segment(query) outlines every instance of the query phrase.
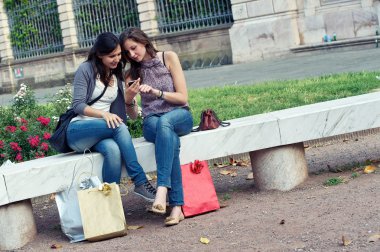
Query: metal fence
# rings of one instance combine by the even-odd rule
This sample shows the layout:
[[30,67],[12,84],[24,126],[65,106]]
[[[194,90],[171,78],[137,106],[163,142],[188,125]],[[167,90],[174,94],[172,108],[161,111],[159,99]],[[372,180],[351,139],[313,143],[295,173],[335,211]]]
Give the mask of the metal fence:
[[87,47],[91,46],[96,38],[96,36],[102,32],[109,31],[118,34],[128,27],[140,27],[139,17],[137,7],[136,0],[131,0],[73,0],[73,7],[75,16],[78,39],[79,47]]
[[46,54],[63,51],[62,35],[59,20],[56,0],[30,0],[28,1],[4,1],[4,5],[9,19],[10,34],[14,58],[19,59],[33,57]]
[[231,9],[231,5],[230,0],[156,0],[158,11],[158,25],[161,33],[169,33],[206,27],[209,27],[232,23],[233,19]]

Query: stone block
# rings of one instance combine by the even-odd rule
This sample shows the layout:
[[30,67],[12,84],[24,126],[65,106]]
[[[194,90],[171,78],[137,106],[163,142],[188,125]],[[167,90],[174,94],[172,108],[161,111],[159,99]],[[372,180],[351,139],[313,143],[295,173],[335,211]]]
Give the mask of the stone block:
[[57,9],[59,14],[68,12],[72,12],[72,5],[70,4],[66,4],[68,3],[64,4],[58,5]]
[[308,176],[308,172],[303,143],[299,143],[290,145],[276,147],[250,152],[251,165],[253,173],[255,177],[255,186],[260,190],[274,190],[287,191],[292,189],[299,185],[306,180]]
[[61,13],[59,16],[60,21],[62,22],[68,20],[73,20],[73,23],[75,19],[74,14],[73,12],[64,12],[66,13]]
[[378,25],[378,17],[376,13],[372,11],[356,10],[352,12],[354,27],[355,33],[357,37],[370,36],[374,36],[376,32],[374,32]]
[[248,17],[253,18],[251,17],[256,17],[273,14],[274,12],[273,4],[272,1],[264,0],[257,0],[259,1],[255,1],[247,3],[247,5]]
[[62,38],[64,46],[65,44],[65,49],[72,48],[77,48],[78,46],[78,42],[77,37],[71,36],[67,36]]
[[335,32],[340,39],[345,39],[352,38],[356,37],[355,34],[354,24],[352,12],[351,10],[346,10],[346,11],[327,13],[323,15],[325,21],[326,33],[330,35],[334,33]]
[[0,250],[12,250],[20,248],[35,238],[37,231],[32,210],[31,200],[26,200],[24,201],[18,202],[10,204],[4,206],[0,206]]
[[275,43],[277,48],[287,48],[295,46],[300,44],[300,40],[298,25],[296,19],[286,18],[282,18],[274,22],[273,27],[273,32],[275,36]]
[[231,4],[233,5],[237,4],[250,2],[255,1],[259,1],[257,0],[231,0]]
[[76,34],[75,23],[74,24],[73,20],[67,20],[65,21],[61,21],[60,23],[62,31],[62,36],[67,36],[67,33],[64,34],[65,31],[66,33],[68,29],[70,33],[71,32],[75,32],[73,33]]
[[139,18],[140,22],[148,21],[151,20],[155,20],[157,19],[156,14],[158,14],[154,11],[146,11],[148,12],[144,12],[139,14]]
[[62,29],[62,37],[76,37],[77,33],[76,35],[76,28],[74,27],[67,27],[64,29]]
[[148,36],[156,35],[159,31],[158,30],[158,24],[156,20],[148,20],[150,21],[145,21],[140,23],[141,29],[142,30],[147,33]]
[[141,13],[149,11],[154,11],[156,10],[156,6],[154,2],[147,2],[143,4],[138,4],[138,12]]
[[244,19],[248,18],[248,13],[246,4],[234,4],[236,5],[232,5],[232,11],[233,17],[235,21],[238,20]]
[[273,0],[274,13],[278,13],[290,11],[296,11],[297,9],[297,7],[296,0]]
[[374,0],[361,0],[361,4],[363,8],[365,8],[372,7]]

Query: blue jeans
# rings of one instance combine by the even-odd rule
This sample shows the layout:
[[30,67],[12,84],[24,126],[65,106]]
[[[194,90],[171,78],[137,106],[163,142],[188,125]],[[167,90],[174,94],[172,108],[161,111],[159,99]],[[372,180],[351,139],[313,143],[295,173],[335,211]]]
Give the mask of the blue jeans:
[[157,168],[157,186],[163,186],[168,188],[169,204],[172,206],[179,206],[183,205],[183,194],[182,177],[179,157],[180,147],[180,141],[179,136],[185,135],[191,132],[193,125],[193,119],[191,113],[187,110],[183,108],[178,108],[169,112],[150,115],[144,119],[143,126],[143,133],[146,140],[155,144],[155,153]]
[[72,122],[69,124],[67,132],[67,138],[70,148],[77,152],[83,152],[86,148],[101,153],[104,158],[102,173],[104,182],[113,183],[111,182],[120,183],[122,163],[123,159],[128,174],[136,186],[143,184],[147,181],[146,175],[137,160],[137,156],[133,145],[131,136],[126,125],[122,124],[116,128],[108,128],[106,121],[102,119],[96,119],[92,120],[80,120]]

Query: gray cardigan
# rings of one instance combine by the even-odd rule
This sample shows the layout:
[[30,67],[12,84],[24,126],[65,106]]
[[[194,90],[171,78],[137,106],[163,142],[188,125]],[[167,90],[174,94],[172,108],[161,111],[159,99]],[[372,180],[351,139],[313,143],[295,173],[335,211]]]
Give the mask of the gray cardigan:
[[[96,79],[95,72],[90,62],[86,61],[81,64],[78,68],[75,74],[74,81],[74,88],[72,106],[74,110],[77,114],[84,115],[84,110],[90,100],[95,88],[95,83]],[[123,90],[122,81],[118,79],[117,86],[118,84],[118,92],[117,97],[111,105],[110,112],[117,114],[125,123],[127,119],[125,107],[125,102]]]

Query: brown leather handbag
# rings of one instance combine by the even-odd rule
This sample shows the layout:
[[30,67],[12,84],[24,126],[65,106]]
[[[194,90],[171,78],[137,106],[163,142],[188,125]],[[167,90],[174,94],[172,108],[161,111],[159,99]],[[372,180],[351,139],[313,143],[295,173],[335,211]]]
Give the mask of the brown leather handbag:
[[200,123],[198,127],[193,129],[192,132],[202,131],[207,130],[215,129],[219,127],[220,126],[225,127],[230,125],[230,122],[224,122],[219,119],[216,114],[212,109],[207,109],[203,111],[202,110],[200,121]]

